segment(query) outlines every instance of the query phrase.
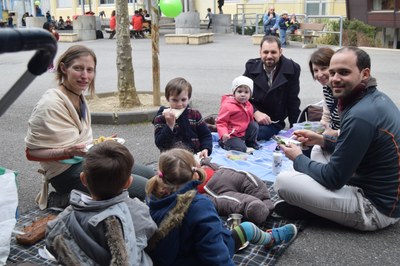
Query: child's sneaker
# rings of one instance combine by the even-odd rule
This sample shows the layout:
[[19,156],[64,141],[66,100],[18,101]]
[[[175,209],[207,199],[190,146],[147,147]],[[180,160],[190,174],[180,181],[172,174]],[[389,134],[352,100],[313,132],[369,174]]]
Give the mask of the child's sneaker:
[[285,244],[289,244],[294,240],[297,235],[297,227],[293,224],[288,224],[279,228],[275,228],[267,230],[267,232],[271,234],[272,238],[271,242],[264,247],[268,248],[271,248],[278,245]]

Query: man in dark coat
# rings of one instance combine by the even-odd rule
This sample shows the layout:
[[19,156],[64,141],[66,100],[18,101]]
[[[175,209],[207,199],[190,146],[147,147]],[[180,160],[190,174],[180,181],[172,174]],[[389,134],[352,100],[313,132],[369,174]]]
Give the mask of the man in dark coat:
[[282,129],[285,128],[285,119],[288,118],[290,127],[296,122],[300,112],[300,100],[298,96],[300,89],[299,83],[300,67],[296,62],[283,56],[280,39],[274,36],[265,36],[260,45],[260,58],[252,59],[248,60],[245,67],[245,71],[243,75],[252,79],[254,83],[253,94],[250,100],[254,108],[254,119],[258,122],[259,126],[258,140],[268,140]]

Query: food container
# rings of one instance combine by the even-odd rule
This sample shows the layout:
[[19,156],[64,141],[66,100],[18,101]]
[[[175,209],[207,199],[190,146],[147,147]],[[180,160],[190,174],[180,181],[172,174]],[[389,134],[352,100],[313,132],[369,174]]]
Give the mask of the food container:
[[304,122],[298,123],[294,123],[293,125],[293,129],[296,130],[305,129],[313,131],[320,134],[321,133],[325,130],[325,129],[319,121],[306,121]]

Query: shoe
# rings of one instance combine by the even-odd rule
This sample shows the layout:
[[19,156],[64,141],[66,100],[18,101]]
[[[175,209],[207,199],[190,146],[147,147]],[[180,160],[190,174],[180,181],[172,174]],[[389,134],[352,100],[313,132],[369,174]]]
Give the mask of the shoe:
[[256,142],[250,144],[247,146],[256,150],[258,150],[262,148],[263,147]]
[[290,204],[283,200],[279,200],[274,203],[274,212],[280,216],[289,219],[296,220],[309,218],[314,215],[313,214],[301,208]]
[[267,230],[267,232],[271,234],[272,238],[272,240],[269,244],[264,247],[268,248],[271,248],[278,245],[284,244],[289,245],[296,237],[298,232],[297,227],[293,224],[288,224],[279,228],[275,228]]
[[70,197],[70,193],[60,194],[62,193],[54,192],[54,191],[49,193],[47,204],[47,208],[66,208],[69,204]]

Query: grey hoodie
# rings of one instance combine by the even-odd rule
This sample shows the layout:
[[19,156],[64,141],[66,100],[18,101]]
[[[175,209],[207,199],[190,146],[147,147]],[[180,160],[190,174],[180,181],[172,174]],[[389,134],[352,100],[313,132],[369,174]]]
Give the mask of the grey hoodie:
[[150,216],[148,207],[142,202],[137,199],[130,199],[127,190],[112,199],[100,201],[95,201],[80,191],[74,190],[71,193],[70,202],[71,206],[67,207],[55,220],[49,222],[46,233],[46,247],[62,264],[71,265],[83,263],[87,265],[153,265],[150,257],[145,253],[144,249],[146,248],[148,239],[153,235],[157,228]]

